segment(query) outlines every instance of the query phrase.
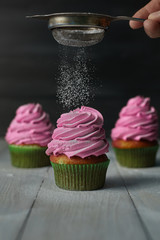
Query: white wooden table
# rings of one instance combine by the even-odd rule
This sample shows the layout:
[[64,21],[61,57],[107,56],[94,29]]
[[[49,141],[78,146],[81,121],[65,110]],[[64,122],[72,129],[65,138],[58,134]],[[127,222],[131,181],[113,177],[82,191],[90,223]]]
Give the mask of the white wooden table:
[[129,169],[120,167],[116,162],[114,155],[111,151],[108,155],[111,160],[107,175],[105,187],[100,190],[94,191],[78,192],[62,190],[55,186],[53,169],[49,167],[38,169],[18,169],[11,166],[7,145],[1,138],[0,143],[0,240],[83,240],[130,240],[134,239],[139,240],[160,240],[160,162],[157,156],[157,164],[155,167],[146,169]]

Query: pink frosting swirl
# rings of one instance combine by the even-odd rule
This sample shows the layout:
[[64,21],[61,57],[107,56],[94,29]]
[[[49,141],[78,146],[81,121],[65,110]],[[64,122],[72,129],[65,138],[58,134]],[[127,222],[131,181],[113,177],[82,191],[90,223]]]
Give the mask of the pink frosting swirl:
[[84,158],[92,155],[97,156],[104,154],[108,151],[109,144],[106,140],[105,133],[104,129],[102,128],[103,124],[103,116],[96,110],[92,108],[82,106],[82,107],[61,115],[61,116],[57,121],[57,127],[54,131],[52,137],[53,140],[48,144],[47,155],[53,155],[58,156],[56,155],[64,154],[68,157],[77,156]]
[[154,107],[150,106],[150,98],[145,98],[140,96],[136,96],[136,97],[130,99],[125,107],[122,108],[119,115],[120,118],[116,121],[115,128],[112,129],[111,134],[111,138],[114,140],[120,139],[125,140],[134,140],[138,141],[141,140],[145,140],[152,141],[157,140],[158,136],[158,118],[157,113]]
[[15,117],[10,124],[5,137],[6,141],[10,144],[22,145],[25,144],[29,145],[36,144],[42,146],[47,146],[47,144],[51,141],[52,137],[53,130],[53,126],[50,121],[49,116],[49,115],[44,112],[41,105],[39,104],[30,103],[30,104],[23,105],[18,108],[16,112],[16,116]]

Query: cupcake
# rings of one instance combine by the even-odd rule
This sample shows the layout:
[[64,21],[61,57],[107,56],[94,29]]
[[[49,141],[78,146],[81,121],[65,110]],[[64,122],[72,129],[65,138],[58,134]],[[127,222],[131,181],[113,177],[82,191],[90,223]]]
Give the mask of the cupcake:
[[41,167],[45,166],[50,165],[50,159],[46,156],[45,152],[47,148],[47,144],[51,141],[52,137],[53,130],[53,126],[50,121],[49,116],[43,110],[41,105],[39,104],[30,103],[25,105],[21,106],[17,109],[15,118],[11,122],[6,134],[5,138],[9,146],[12,164],[13,166],[23,168],[30,168]]
[[123,166],[134,168],[138,168],[149,167],[153,166],[155,163],[156,153],[158,149],[158,118],[157,113],[154,107],[150,106],[150,98],[146,98],[139,96],[130,99],[125,107],[120,111],[119,118],[111,132],[112,144],[115,151],[116,157],[119,163]]
[[101,114],[96,110],[92,108],[83,106],[82,107],[61,115],[57,122],[57,127],[54,131],[52,137],[52,141],[48,144],[48,148],[46,152],[47,155],[50,155],[50,160],[54,170],[55,180],[57,186],[64,189],[71,190],[92,190],[102,188],[105,182],[107,167],[108,169],[109,160],[106,155],[109,145],[106,139],[104,129],[102,128],[103,124],[103,118]]

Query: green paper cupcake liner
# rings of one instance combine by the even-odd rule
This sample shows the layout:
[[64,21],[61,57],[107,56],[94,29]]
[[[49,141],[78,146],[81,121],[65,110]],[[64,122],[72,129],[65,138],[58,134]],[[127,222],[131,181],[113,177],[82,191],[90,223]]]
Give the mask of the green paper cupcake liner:
[[117,160],[120,164],[120,165],[131,168],[141,168],[150,167],[155,165],[156,154],[159,146],[157,145],[155,146],[142,148],[124,149],[114,148],[115,153]]
[[47,148],[33,145],[25,145],[21,146],[15,145],[9,145],[9,147],[11,158],[12,165],[19,168],[36,168],[40,167],[49,166],[50,165],[50,161],[49,157],[45,154],[45,152]]
[[99,189],[103,187],[105,182],[106,174],[109,163],[109,159],[107,161],[94,164],[59,164],[51,162],[52,166],[54,170],[55,182],[57,186],[63,189],[70,190],[81,191],[90,190],[94,190]]

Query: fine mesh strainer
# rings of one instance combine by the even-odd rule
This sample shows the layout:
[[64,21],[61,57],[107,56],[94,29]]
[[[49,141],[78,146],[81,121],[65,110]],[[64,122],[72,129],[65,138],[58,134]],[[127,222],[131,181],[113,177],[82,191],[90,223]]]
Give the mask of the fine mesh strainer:
[[94,45],[100,42],[104,38],[104,34],[110,25],[110,23],[114,21],[125,20],[130,20],[143,22],[145,20],[143,19],[135,18],[124,16],[119,16],[113,17],[113,16],[94,13],[83,13],[71,12],[69,13],[57,13],[45,15],[40,15],[26,16],[29,18],[36,18],[49,21],[48,22],[48,27],[52,32],[52,34],[54,38],[59,44],[76,47],[84,47]]

